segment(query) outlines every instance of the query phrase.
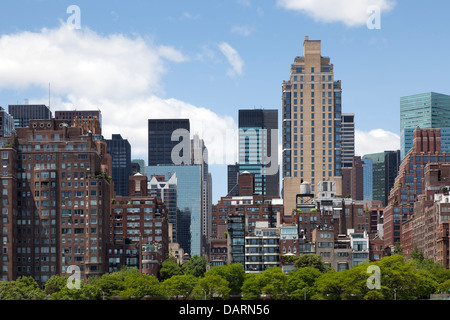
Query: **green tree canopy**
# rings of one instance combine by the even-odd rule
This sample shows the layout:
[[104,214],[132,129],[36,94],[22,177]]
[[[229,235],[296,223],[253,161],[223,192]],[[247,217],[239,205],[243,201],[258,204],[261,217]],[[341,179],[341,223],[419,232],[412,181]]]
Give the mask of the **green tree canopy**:
[[312,267],[305,267],[303,268],[297,269],[290,272],[287,278],[286,285],[286,289],[288,293],[290,299],[296,300],[303,299],[309,299],[318,291],[315,287],[316,281],[323,273],[316,268]]
[[195,255],[189,261],[185,262],[182,266],[183,271],[185,275],[193,275],[193,276],[198,278],[203,277],[204,273],[206,272],[206,268],[207,262],[206,258]]
[[320,255],[314,254],[304,254],[299,256],[297,260],[294,262],[294,266],[298,268],[311,267],[315,268],[322,272],[326,270],[325,266]]
[[241,290],[243,300],[255,300],[260,298],[261,296],[261,289],[260,282],[261,274],[255,273],[249,273],[251,274],[246,274]]
[[39,287],[36,281],[31,277],[20,277],[15,281],[6,281],[0,282],[0,300],[45,300],[46,296],[42,290]]
[[235,264],[217,266],[210,269],[205,273],[205,277],[208,275],[219,275],[223,278],[228,281],[230,290],[231,290],[230,294],[239,294],[245,278],[245,272],[243,267],[241,263],[233,263]]
[[174,257],[171,257],[162,262],[160,271],[161,279],[165,280],[175,275],[179,275],[183,274],[183,271],[181,266]]
[[192,275],[175,275],[170,278],[165,280],[162,284],[162,289],[165,296],[169,299],[175,299],[177,300],[181,298],[186,299],[190,297],[192,292],[197,284],[198,279]]
[[203,298],[207,300],[218,299],[228,299],[230,291],[231,291],[229,287],[229,282],[219,275],[217,274],[209,274],[198,280],[198,284],[195,288],[196,295],[199,299]]
[[146,296],[155,299],[161,298],[162,296],[159,280],[154,276],[140,274],[138,270],[134,269],[133,271],[126,274],[124,278],[124,289],[117,294],[126,299],[138,300]]

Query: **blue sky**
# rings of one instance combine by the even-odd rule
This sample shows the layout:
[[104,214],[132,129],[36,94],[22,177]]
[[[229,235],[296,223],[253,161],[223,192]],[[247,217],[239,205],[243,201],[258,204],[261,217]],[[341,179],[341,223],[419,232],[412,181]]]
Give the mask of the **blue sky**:
[[[356,113],[357,153],[361,155],[399,147],[399,101],[401,96],[429,91],[450,94],[448,83],[450,49],[448,15],[450,3],[444,0],[423,1],[411,0],[319,0],[312,2],[300,0],[154,1],[133,0],[129,1],[30,1],[18,0],[0,4],[0,105],[4,107],[28,99],[33,102],[47,103],[48,82],[52,88],[52,109],[102,109],[105,139],[117,132],[129,139],[133,150],[133,157],[146,159],[146,119],[168,115],[190,117],[195,131],[208,141],[213,154],[219,155],[216,163],[212,165],[214,202],[226,193],[226,163],[231,163],[231,158],[221,155],[235,148],[223,134],[226,129],[235,129],[239,109],[254,108],[279,109],[281,104],[281,82],[289,78],[290,66],[296,56],[301,55],[304,37],[322,41],[322,55],[330,56],[335,68],[335,77],[343,82],[343,112]],[[365,12],[358,11],[357,1],[367,6],[376,4],[381,8],[381,30],[367,29]],[[65,25],[70,15],[66,11],[71,4],[80,7],[81,30],[68,30]]]

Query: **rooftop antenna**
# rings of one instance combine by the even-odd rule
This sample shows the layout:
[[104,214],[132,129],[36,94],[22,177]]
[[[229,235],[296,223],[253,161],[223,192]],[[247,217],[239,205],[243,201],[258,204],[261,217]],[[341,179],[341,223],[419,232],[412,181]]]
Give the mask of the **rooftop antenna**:
[[48,98],[49,102],[48,100],[48,105],[50,111],[51,109],[51,103],[50,105],[51,101],[51,84],[49,83]]

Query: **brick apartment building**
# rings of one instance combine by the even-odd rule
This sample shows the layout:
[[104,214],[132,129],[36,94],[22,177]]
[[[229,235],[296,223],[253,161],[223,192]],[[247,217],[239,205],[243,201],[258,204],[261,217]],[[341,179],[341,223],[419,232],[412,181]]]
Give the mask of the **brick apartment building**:
[[2,219],[0,225],[2,241],[0,280],[13,280],[20,276],[31,276],[42,284],[55,274],[64,274],[71,264],[80,268],[82,280],[105,272],[106,251],[109,235],[108,227],[110,207],[110,174],[108,157],[102,158],[103,147],[102,142],[93,138],[92,134],[83,134],[81,128],[68,126],[64,120],[30,120],[29,127],[17,128],[16,133],[10,138],[2,138],[0,151],[2,156]]
[[399,172],[389,196],[387,205],[384,209],[383,216],[384,243],[385,249],[392,252],[396,243],[400,244],[403,242],[402,237],[402,225],[410,220],[415,211],[414,204],[418,200],[419,196],[425,192],[425,184],[424,180],[425,174],[425,168],[428,163],[436,164],[450,162],[450,155],[441,152],[440,129],[416,129],[414,132],[413,147],[403,159],[399,169]]
[[142,273],[152,275],[159,277],[159,271],[160,265],[167,257],[169,250],[168,220],[165,205],[160,198],[148,195],[147,186],[147,177],[139,173],[129,178],[129,192],[130,196],[124,197],[120,196],[112,200],[111,208],[110,227],[111,238],[108,247],[108,272],[118,271],[122,266],[137,267]]
[[[404,227],[402,237],[402,249],[404,254],[409,255],[416,246],[418,250],[423,253],[425,259],[431,259],[435,262],[442,264],[444,267],[449,268],[449,233],[450,211],[450,198],[448,194],[448,189],[450,185],[450,163],[433,164],[428,164],[425,168],[425,190],[424,194],[420,195],[418,200],[414,206],[414,214],[410,220]],[[405,227],[409,224],[409,228]]]
[[223,197],[219,200],[217,205],[212,205],[212,231],[210,239],[210,243],[209,258],[211,265],[218,265],[226,263],[233,263],[226,257],[231,257],[230,252],[229,239],[229,218],[241,216],[242,220],[245,224],[245,232],[249,235],[254,235],[256,230],[256,224],[259,222],[267,222],[267,228],[276,228],[283,214],[284,208],[281,199],[253,194],[254,188],[254,179],[253,174],[245,172],[238,176],[239,196]]

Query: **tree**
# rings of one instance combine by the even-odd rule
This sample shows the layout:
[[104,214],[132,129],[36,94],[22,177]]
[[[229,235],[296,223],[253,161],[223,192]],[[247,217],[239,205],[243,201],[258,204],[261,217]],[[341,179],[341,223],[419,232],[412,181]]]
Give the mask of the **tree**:
[[44,293],[47,295],[51,295],[55,293],[59,292],[64,289],[65,285],[66,287],[69,276],[65,276],[55,275],[50,278],[45,284],[44,289]]
[[180,298],[186,299],[190,297],[191,294],[197,283],[198,279],[192,275],[175,275],[170,278],[165,280],[162,284],[162,288],[165,295],[168,299],[174,299],[178,300]]
[[438,288],[438,292],[445,293],[450,293],[450,280],[447,280],[439,284],[437,290]]
[[424,261],[424,257],[422,252],[418,250],[418,247],[416,246],[414,246],[414,248],[410,255],[410,258],[415,261],[420,262]]
[[288,293],[290,299],[296,300],[303,299],[309,299],[318,291],[315,287],[316,280],[323,274],[317,268],[311,267],[305,267],[303,268],[297,269],[290,272],[287,278],[286,285],[286,289]]
[[0,300],[44,300],[47,298],[43,292],[39,287],[35,279],[31,277],[25,277],[21,276],[15,281],[8,281],[0,282]]
[[162,262],[161,268],[160,270],[161,280],[165,280],[175,275],[179,275],[183,274],[183,271],[181,265],[179,265],[175,257],[170,257]]
[[228,299],[230,291],[229,282],[219,275],[209,274],[202,277],[204,278],[199,279],[197,286],[195,288],[196,296],[201,299],[203,298],[207,300],[218,299]]
[[416,289],[419,285],[420,280],[418,275],[415,271],[413,262],[405,263],[405,258],[401,255],[396,254],[391,256],[385,257],[379,261],[375,262],[374,264],[380,267],[381,273],[381,277],[382,291],[386,299],[391,300],[391,299],[406,300],[417,299],[417,293]]
[[206,272],[206,268],[207,262],[206,258],[195,255],[189,261],[185,262],[182,266],[183,271],[185,275],[192,275],[197,278],[203,277],[204,273]]
[[95,282],[96,287],[101,291],[103,296],[107,298],[118,295],[125,290],[125,283],[124,278],[129,274],[135,273],[137,270],[136,268],[132,268],[128,269],[125,265],[120,271],[116,272],[103,274],[100,278],[98,278]]
[[270,267],[262,272],[260,279],[260,285],[262,293],[267,295],[273,299],[282,299],[286,298],[286,290],[285,286],[286,280],[286,275],[281,268],[277,267]]
[[316,280],[315,284],[317,293],[310,297],[314,300],[340,300],[343,291],[341,277],[341,272],[338,272],[331,268],[328,272],[324,273]]
[[219,275],[223,278],[228,281],[230,290],[231,290],[230,294],[239,294],[245,278],[245,271],[241,263],[233,263],[235,264],[217,266],[210,269],[205,273],[205,277],[208,275]]
[[313,267],[317,269],[322,272],[326,271],[325,270],[325,267],[321,257],[319,256],[321,255],[313,254],[304,254],[299,256],[297,260],[294,262],[294,266],[298,268],[311,267]]
[[154,299],[161,298],[160,284],[157,278],[153,276],[146,275],[140,274],[138,270],[134,268],[133,272],[128,273],[124,278],[124,289],[117,294],[123,298],[137,300],[141,299],[146,296]]
[[261,274],[253,273],[249,273],[251,274],[246,274],[241,290],[243,300],[254,300],[259,299],[261,295],[261,291],[260,280]]
[[93,284],[88,282],[89,283],[81,283],[80,289],[75,288],[71,289],[66,286],[62,287],[59,291],[54,292],[50,295],[52,300],[98,300],[102,299],[102,294],[101,290],[97,286]]

